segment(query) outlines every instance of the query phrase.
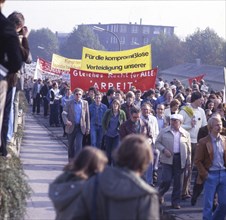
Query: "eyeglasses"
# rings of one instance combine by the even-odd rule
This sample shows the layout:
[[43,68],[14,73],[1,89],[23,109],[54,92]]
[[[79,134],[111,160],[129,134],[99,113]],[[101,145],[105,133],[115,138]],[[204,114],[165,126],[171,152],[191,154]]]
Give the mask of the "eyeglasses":
[[78,93],[74,94],[77,96],[81,96],[83,94]]

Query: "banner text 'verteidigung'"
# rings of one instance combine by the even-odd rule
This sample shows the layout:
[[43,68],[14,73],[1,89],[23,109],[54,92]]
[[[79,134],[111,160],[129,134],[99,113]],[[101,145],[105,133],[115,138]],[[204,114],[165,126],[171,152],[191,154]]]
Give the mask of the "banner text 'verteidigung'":
[[115,73],[138,72],[148,70],[152,68],[151,63],[151,47],[152,46],[148,45],[146,46],[130,50],[120,51],[115,52],[103,51],[94,50],[87,48],[83,48],[82,62],[81,69],[87,71],[99,72],[104,73],[110,73],[108,72]]

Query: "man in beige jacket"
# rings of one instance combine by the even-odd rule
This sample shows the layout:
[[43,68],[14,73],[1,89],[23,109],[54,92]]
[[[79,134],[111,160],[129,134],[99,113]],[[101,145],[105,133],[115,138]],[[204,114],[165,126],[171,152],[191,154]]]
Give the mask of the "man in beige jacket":
[[82,149],[82,145],[83,135],[85,135],[89,134],[90,128],[90,124],[89,107],[88,102],[82,99],[83,90],[79,88],[76,88],[73,93],[74,93],[74,99],[67,102],[66,105],[63,110],[62,114],[62,118],[65,125],[65,131],[68,135],[68,155],[69,161],[75,157],[81,150]]
[[167,127],[161,130],[157,138],[156,143],[156,147],[160,150],[161,154],[160,156],[160,160],[162,164],[162,175],[161,182],[159,187],[159,191],[160,203],[164,202],[163,196],[168,190],[171,184],[172,179],[173,181],[173,190],[171,200],[172,208],[180,209],[180,201],[182,181],[182,175],[186,166],[190,166],[191,162],[191,147],[190,134],[180,126],[183,120],[183,116],[179,114],[174,114],[170,116],[170,126]]

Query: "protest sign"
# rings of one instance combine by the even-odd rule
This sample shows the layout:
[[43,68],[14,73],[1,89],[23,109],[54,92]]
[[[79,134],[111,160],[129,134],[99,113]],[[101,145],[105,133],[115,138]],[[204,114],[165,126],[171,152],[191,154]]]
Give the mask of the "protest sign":
[[72,91],[77,87],[82,88],[82,89],[87,91],[91,86],[93,86],[98,90],[101,92],[106,92],[109,88],[114,87],[115,89],[119,89],[125,92],[129,90],[131,86],[135,86],[137,88],[135,89],[140,89],[143,91],[148,90],[151,88],[155,88],[155,84],[157,72],[157,67],[156,69],[152,69],[144,71],[128,73],[114,73],[116,74],[109,73],[111,74],[92,72],[75,69],[70,69],[71,87]]
[[102,73],[124,73],[141,72],[143,71],[152,69],[151,58],[151,45],[150,45],[145,46],[134,49],[114,52],[104,51],[100,51],[87,48],[83,47],[82,61],[81,68],[82,70],[87,71]]
[[69,59],[65,57],[55,54],[53,54],[52,57],[52,61],[51,65],[53,65],[50,67],[54,68],[67,71],[69,72],[70,68],[73,68],[80,69],[81,65],[81,60],[73,59]]

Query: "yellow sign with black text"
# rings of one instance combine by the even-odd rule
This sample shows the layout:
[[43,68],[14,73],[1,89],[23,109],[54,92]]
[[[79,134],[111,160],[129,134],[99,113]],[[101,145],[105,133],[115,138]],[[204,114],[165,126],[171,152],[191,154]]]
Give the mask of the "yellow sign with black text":
[[80,69],[81,67],[81,60],[73,59],[71,59],[55,54],[52,55],[52,60],[51,67],[54,68],[67,71],[70,71],[70,68],[75,68]]
[[135,49],[120,51],[112,52],[95,50],[83,47],[82,60],[81,69],[85,71],[89,71],[103,73],[124,73],[139,72],[147,70],[152,69],[152,65],[151,60],[152,60],[151,51],[151,45],[147,45],[147,46],[140,47]]

